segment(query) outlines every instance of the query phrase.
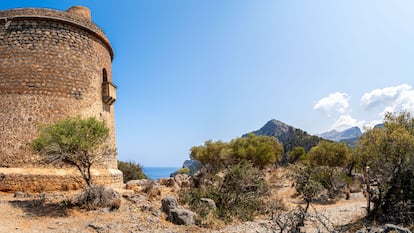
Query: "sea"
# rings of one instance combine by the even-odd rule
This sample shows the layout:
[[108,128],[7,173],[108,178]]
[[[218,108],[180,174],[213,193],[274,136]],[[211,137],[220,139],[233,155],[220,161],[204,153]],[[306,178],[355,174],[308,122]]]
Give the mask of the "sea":
[[143,167],[144,172],[147,177],[153,180],[156,180],[162,178],[169,178],[171,173],[172,173],[181,168],[179,167]]

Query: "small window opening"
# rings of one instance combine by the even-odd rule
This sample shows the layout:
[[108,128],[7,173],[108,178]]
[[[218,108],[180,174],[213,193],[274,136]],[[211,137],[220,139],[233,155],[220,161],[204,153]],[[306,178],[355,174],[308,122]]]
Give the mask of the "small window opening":
[[105,68],[103,70],[103,82],[105,82],[103,83],[108,82],[107,72]]

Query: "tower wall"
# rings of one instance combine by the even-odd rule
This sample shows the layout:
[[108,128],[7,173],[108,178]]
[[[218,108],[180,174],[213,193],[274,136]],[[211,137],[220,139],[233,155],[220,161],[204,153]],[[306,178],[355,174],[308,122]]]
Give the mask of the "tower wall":
[[[90,14],[88,8],[76,7],[65,12],[47,9],[35,9],[31,8],[0,11],[0,155],[0,190],[31,190],[39,188],[32,184],[34,176],[37,183],[48,182],[50,183],[64,181],[67,187],[76,187],[68,182],[69,177],[76,177],[76,172],[64,165],[58,166],[45,163],[41,156],[33,153],[30,148],[30,143],[38,134],[38,129],[41,124],[52,123],[65,118],[76,116],[86,117],[93,116],[100,120],[105,121],[110,129],[110,136],[107,142],[112,148],[116,148],[114,120],[114,107],[111,102],[103,101],[103,82],[112,84],[111,62],[113,57],[113,52],[109,42],[102,30],[90,21]],[[117,170],[117,156],[114,154],[98,162],[95,167],[97,176],[96,180],[100,183],[116,183],[122,181],[122,174]]]

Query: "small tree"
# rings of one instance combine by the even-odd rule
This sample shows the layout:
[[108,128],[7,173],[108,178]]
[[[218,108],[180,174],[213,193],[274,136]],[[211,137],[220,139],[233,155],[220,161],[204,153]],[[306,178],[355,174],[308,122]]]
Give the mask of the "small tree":
[[[409,223],[413,222],[414,216],[414,126],[414,119],[410,113],[405,112],[399,113],[387,113],[384,120],[384,128],[374,128],[369,130],[362,136],[357,148],[357,151],[360,157],[360,166],[365,169],[365,178],[367,183],[368,195],[367,199],[368,205],[367,212],[373,217],[380,217],[391,220],[396,223]],[[371,213],[370,206],[371,201],[375,204]],[[370,186],[371,183],[376,185],[373,187]]]
[[296,190],[303,198],[306,203],[305,209],[298,209],[300,210],[296,216],[295,227],[296,231],[300,226],[303,226],[310,204],[314,198],[315,198],[320,194],[323,189],[323,187],[319,179],[315,177],[316,172],[317,173],[313,167],[309,165],[297,164],[299,165],[294,166],[292,175],[296,182]]
[[280,161],[283,153],[283,147],[276,138],[272,137],[264,136],[258,136],[250,133],[247,137],[243,137],[234,139],[230,142],[230,147],[231,145],[233,151],[232,158],[236,163],[236,164],[244,160],[249,161],[255,166],[262,168],[266,165],[270,165]]
[[287,158],[289,163],[295,163],[300,160],[303,160],[307,158],[307,156],[305,148],[301,146],[296,146],[298,147],[294,147],[293,150],[288,152],[288,156]]
[[351,158],[351,152],[347,145],[343,143],[328,142],[322,141],[316,146],[311,149],[308,155],[309,165],[313,168],[314,178],[326,188],[328,192],[328,196],[331,198],[335,198],[346,188],[349,178],[345,177],[348,173],[346,168],[350,164]]
[[109,129],[104,122],[99,121],[93,117],[83,119],[79,117],[74,117],[72,118],[68,118],[53,124],[44,125],[40,127],[40,135],[31,142],[32,149],[44,156],[47,162],[61,164],[68,164],[77,168],[81,174],[88,187],[93,187],[92,179],[90,170],[92,166],[97,161],[111,151],[107,148],[102,148],[103,145],[109,134]]

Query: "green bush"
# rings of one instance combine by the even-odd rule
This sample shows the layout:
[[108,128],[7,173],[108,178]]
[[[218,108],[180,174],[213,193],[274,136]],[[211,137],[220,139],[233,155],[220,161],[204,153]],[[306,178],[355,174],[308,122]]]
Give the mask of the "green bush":
[[226,221],[230,220],[234,217],[244,221],[254,220],[252,218],[263,211],[265,206],[262,199],[269,191],[268,186],[260,170],[252,165],[251,163],[246,162],[242,162],[229,169],[219,190],[219,197],[217,200],[216,204],[219,209],[219,216]]
[[207,211],[199,199],[204,198],[209,198],[215,201],[217,209],[214,213],[216,217],[226,222],[229,222],[234,219],[238,219],[244,221],[252,220],[257,214],[264,213],[265,205],[263,199],[267,196],[269,189],[260,170],[247,161],[243,161],[235,165],[230,166],[224,173],[224,179],[218,179],[216,175],[208,174],[202,177],[209,180],[204,182],[198,187],[180,191],[180,201],[189,205],[193,211],[197,212],[202,217],[208,216],[212,212]]
[[115,153],[115,149],[111,148],[105,143],[109,134],[109,129],[106,124],[93,117],[86,118],[76,117],[67,118],[52,124],[48,124],[40,126],[40,133],[38,137],[33,140],[31,144],[32,150],[40,154],[44,157],[46,163],[54,163],[60,165],[65,164],[76,167],[81,174],[85,182],[89,187],[93,187],[91,169],[95,163],[107,156],[111,156]]
[[412,224],[414,217],[414,124],[414,119],[410,113],[405,112],[399,113],[387,113],[384,120],[384,128],[375,128],[367,130],[360,140],[357,147],[357,153],[359,156],[359,165],[364,171],[365,180],[369,182],[367,185],[368,193],[368,203],[373,202],[374,205],[372,211],[369,205],[367,209],[370,216],[374,219],[397,224]]
[[131,161],[129,162],[118,161],[118,168],[123,174],[123,179],[125,183],[131,180],[146,179],[147,177],[144,173],[141,165],[137,163]]
[[298,161],[305,160],[307,159],[307,155],[305,150],[304,147],[300,146],[296,146],[298,147],[294,147],[292,151],[288,152],[288,158],[287,158],[289,163],[294,163]]
[[100,186],[96,187],[87,187],[83,189],[81,193],[76,200],[72,205],[76,206],[82,209],[91,210],[95,210],[105,208],[107,208],[112,211],[120,208],[121,200],[119,193],[111,189]]
[[204,165],[210,164],[217,171],[223,169],[224,167],[237,164],[243,161],[248,161],[255,166],[261,167],[275,163],[281,160],[283,152],[283,148],[276,138],[264,136],[257,136],[253,134],[249,134],[247,137],[242,137],[234,139],[228,143],[220,141],[214,142],[210,140],[206,141],[204,145],[193,147],[191,149],[190,157],[199,161]]

